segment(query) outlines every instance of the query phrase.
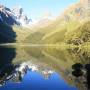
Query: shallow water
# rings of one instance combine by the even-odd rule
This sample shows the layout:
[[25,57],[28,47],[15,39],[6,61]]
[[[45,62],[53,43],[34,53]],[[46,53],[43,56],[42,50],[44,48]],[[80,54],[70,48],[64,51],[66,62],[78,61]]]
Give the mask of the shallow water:
[[90,53],[89,49],[85,48],[86,49],[72,48],[61,48],[43,47],[31,47],[27,46],[21,47],[7,47],[3,46],[1,47],[0,48],[0,90],[89,90],[90,88],[89,80],[90,72],[90,64],[89,66],[90,60]]

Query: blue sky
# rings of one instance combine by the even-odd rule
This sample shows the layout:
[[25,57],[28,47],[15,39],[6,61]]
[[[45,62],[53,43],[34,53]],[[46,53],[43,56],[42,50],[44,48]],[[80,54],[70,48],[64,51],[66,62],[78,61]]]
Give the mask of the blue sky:
[[0,0],[0,3],[5,5],[10,8],[11,8],[17,5],[21,6],[24,10],[24,14],[25,12],[29,17],[33,19],[37,19],[42,17],[46,15],[48,16],[49,15],[53,17],[55,17],[59,15],[60,15],[61,12],[67,7],[73,3],[75,3],[79,1],[80,0]]

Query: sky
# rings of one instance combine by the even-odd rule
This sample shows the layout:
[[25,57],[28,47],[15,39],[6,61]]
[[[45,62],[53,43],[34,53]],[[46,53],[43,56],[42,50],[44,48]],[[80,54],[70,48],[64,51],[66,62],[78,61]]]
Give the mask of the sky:
[[33,20],[34,20],[47,16],[52,17],[56,17],[60,15],[65,9],[66,8],[72,4],[77,2],[80,0],[0,0],[0,4],[2,4],[9,8],[13,8],[15,6],[20,6],[24,9],[24,13],[30,18]]
[[27,74],[26,73],[21,83],[14,83],[16,82],[12,83],[10,80],[5,86],[1,87],[0,86],[0,90],[78,90],[73,86],[75,85],[71,85],[66,82],[65,81],[59,74],[55,73],[54,73],[47,79],[45,79],[43,75],[39,73],[30,71],[28,71]]

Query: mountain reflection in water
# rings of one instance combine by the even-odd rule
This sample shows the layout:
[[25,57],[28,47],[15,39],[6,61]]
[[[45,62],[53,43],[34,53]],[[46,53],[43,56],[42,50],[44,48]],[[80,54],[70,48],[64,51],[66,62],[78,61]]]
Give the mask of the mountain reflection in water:
[[25,90],[90,90],[90,86],[89,84],[90,80],[89,76],[90,76],[90,55],[89,50],[85,49],[73,48],[65,49],[45,47],[19,47],[15,48],[11,47],[0,47],[0,90],[14,90],[18,89]]

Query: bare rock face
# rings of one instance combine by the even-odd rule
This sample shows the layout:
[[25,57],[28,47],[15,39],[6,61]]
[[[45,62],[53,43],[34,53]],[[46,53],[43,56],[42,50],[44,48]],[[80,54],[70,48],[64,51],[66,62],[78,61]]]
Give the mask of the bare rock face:
[[28,16],[24,14],[24,11],[22,7],[21,6],[17,6],[12,9],[12,13],[14,14],[14,18],[21,24],[19,25],[25,26],[29,24],[30,23],[30,19],[27,17]]
[[68,8],[66,9],[61,17],[63,19],[66,21],[75,20],[77,20],[81,22],[85,21],[89,21],[90,19],[90,0],[80,0],[80,2],[72,5]]
[[5,7],[2,5],[0,5],[0,22],[7,23],[5,24],[12,25],[17,24],[18,26],[18,22],[13,18],[13,15],[10,9]]
[[22,7],[18,6],[14,7],[12,10],[2,5],[0,5],[0,22],[7,23],[5,24],[12,25],[19,25],[24,26],[28,25],[31,21],[31,19],[27,19],[29,18],[24,14],[23,9]]
[[17,6],[12,9],[12,13],[16,16],[15,17],[19,19],[21,16],[23,12],[23,9],[19,6]]

